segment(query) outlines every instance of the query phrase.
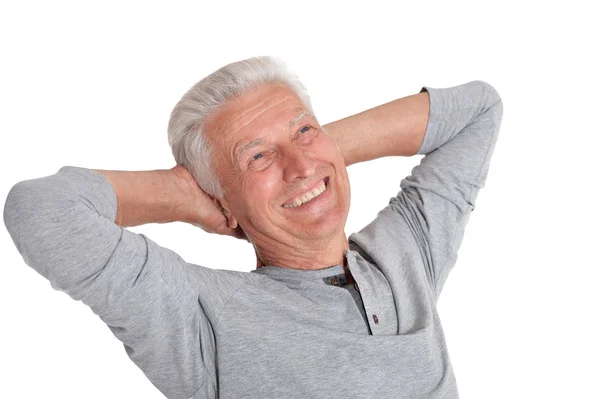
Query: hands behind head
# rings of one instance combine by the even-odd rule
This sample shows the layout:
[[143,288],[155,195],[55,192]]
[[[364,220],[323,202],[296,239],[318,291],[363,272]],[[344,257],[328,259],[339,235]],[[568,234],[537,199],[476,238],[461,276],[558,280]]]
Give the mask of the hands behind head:
[[[181,206],[185,207],[190,210],[186,213],[190,215],[189,220],[183,220],[207,232],[222,235],[227,235],[250,242],[245,233],[239,224],[234,228],[229,227],[227,219],[220,208],[214,203],[213,199],[200,188],[191,174],[183,165],[178,165],[171,169],[174,174],[187,188],[188,195]],[[264,266],[255,248],[254,247],[257,261],[257,268]]]

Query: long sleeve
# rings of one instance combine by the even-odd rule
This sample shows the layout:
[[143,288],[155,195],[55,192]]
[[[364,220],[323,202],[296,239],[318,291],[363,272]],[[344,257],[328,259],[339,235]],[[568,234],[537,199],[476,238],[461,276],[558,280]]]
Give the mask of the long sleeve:
[[[208,316],[199,304],[198,284],[202,274],[210,274],[210,269],[188,264],[174,252],[160,246],[142,234],[136,234],[115,224],[117,201],[113,187],[102,175],[90,169],[66,166],[53,175],[24,181],[14,184],[7,197],[3,215],[5,225],[25,263],[49,280],[52,287],[89,306],[108,326],[116,337],[124,344],[127,354],[157,388],[169,398],[187,398],[200,393],[214,392],[215,387],[214,363],[215,349],[214,334]],[[217,305],[218,299],[206,305],[207,309]]]
[[425,269],[425,275],[437,299],[450,272],[455,264],[468,220],[475,207],[478,191],[484,187],[501,124],[503,105],[498,92],[488,83],[481,81],[472,81],[461,85],[445,88],[422,87],[421,92],[428,91],[430,99],[430,112],[424,140],[418,152],[425,155],[419,164],[413,168],[410,175],[401,180],[400,191],[378,215],[374,221],[355,236],[354,240],[366,248],[384,243],[390,247],[390,256],[398,256],[403,252],[421,255]]

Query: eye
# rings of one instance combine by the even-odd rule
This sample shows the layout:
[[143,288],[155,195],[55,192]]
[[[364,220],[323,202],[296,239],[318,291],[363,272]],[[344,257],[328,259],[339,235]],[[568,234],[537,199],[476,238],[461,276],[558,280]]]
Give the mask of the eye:
[[262,153],[258,153],[252,157],[252,160],[257,160],[263,157],[263,154]]
[[263,170],[269,166],[270,162],[269,160],[272,159],[272,154],[269,150],[265,152],[260,152],[253,155],[248,163],[248,170],[252,170],[257,171]]
[[311,125],[305,125],[299,130],[298,131],[295,138],[301,143],[309,144],[314,138],[318,136],[318,129],[316,129]]

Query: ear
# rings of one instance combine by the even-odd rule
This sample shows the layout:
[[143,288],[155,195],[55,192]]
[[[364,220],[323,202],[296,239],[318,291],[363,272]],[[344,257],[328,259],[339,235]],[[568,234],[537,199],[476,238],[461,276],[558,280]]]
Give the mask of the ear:
[[223,201],[217,198],[211,197],[215,205],[223,214],[226,218],[228,227],[235,229],[238,225],[237,219],[235,217],[228,209],[226,204],[224,205],[223,206]]

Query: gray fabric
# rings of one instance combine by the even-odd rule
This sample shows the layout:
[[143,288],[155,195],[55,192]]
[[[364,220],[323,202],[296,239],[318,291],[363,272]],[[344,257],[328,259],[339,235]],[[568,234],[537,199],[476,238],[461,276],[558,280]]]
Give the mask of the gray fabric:
[[436,307],[438,297],[453,265],[479,189],[484,185],[504,110],[498,92],[486,82],[476,81],[441,89],[422,87],[430,93],[430,119],[420,153],[426,155],[400,184],[400,191],[368,226],[349,236],[348,266],[357,284],[332,284],[332,277],[343,273],[343,265],[308,271],[269,266],[247,273],[186,263],[178,254],[141,235],[115,225],[117,202],[113,188],[102,175],[90,169],[66,165],[53,175],[19,182],[9,191],[4,210],[4,222],[24,262],[50,281],[51,286],[88,305],[124,345],[127,354],[167,398],[433,398],[458,398],[457,388]]

